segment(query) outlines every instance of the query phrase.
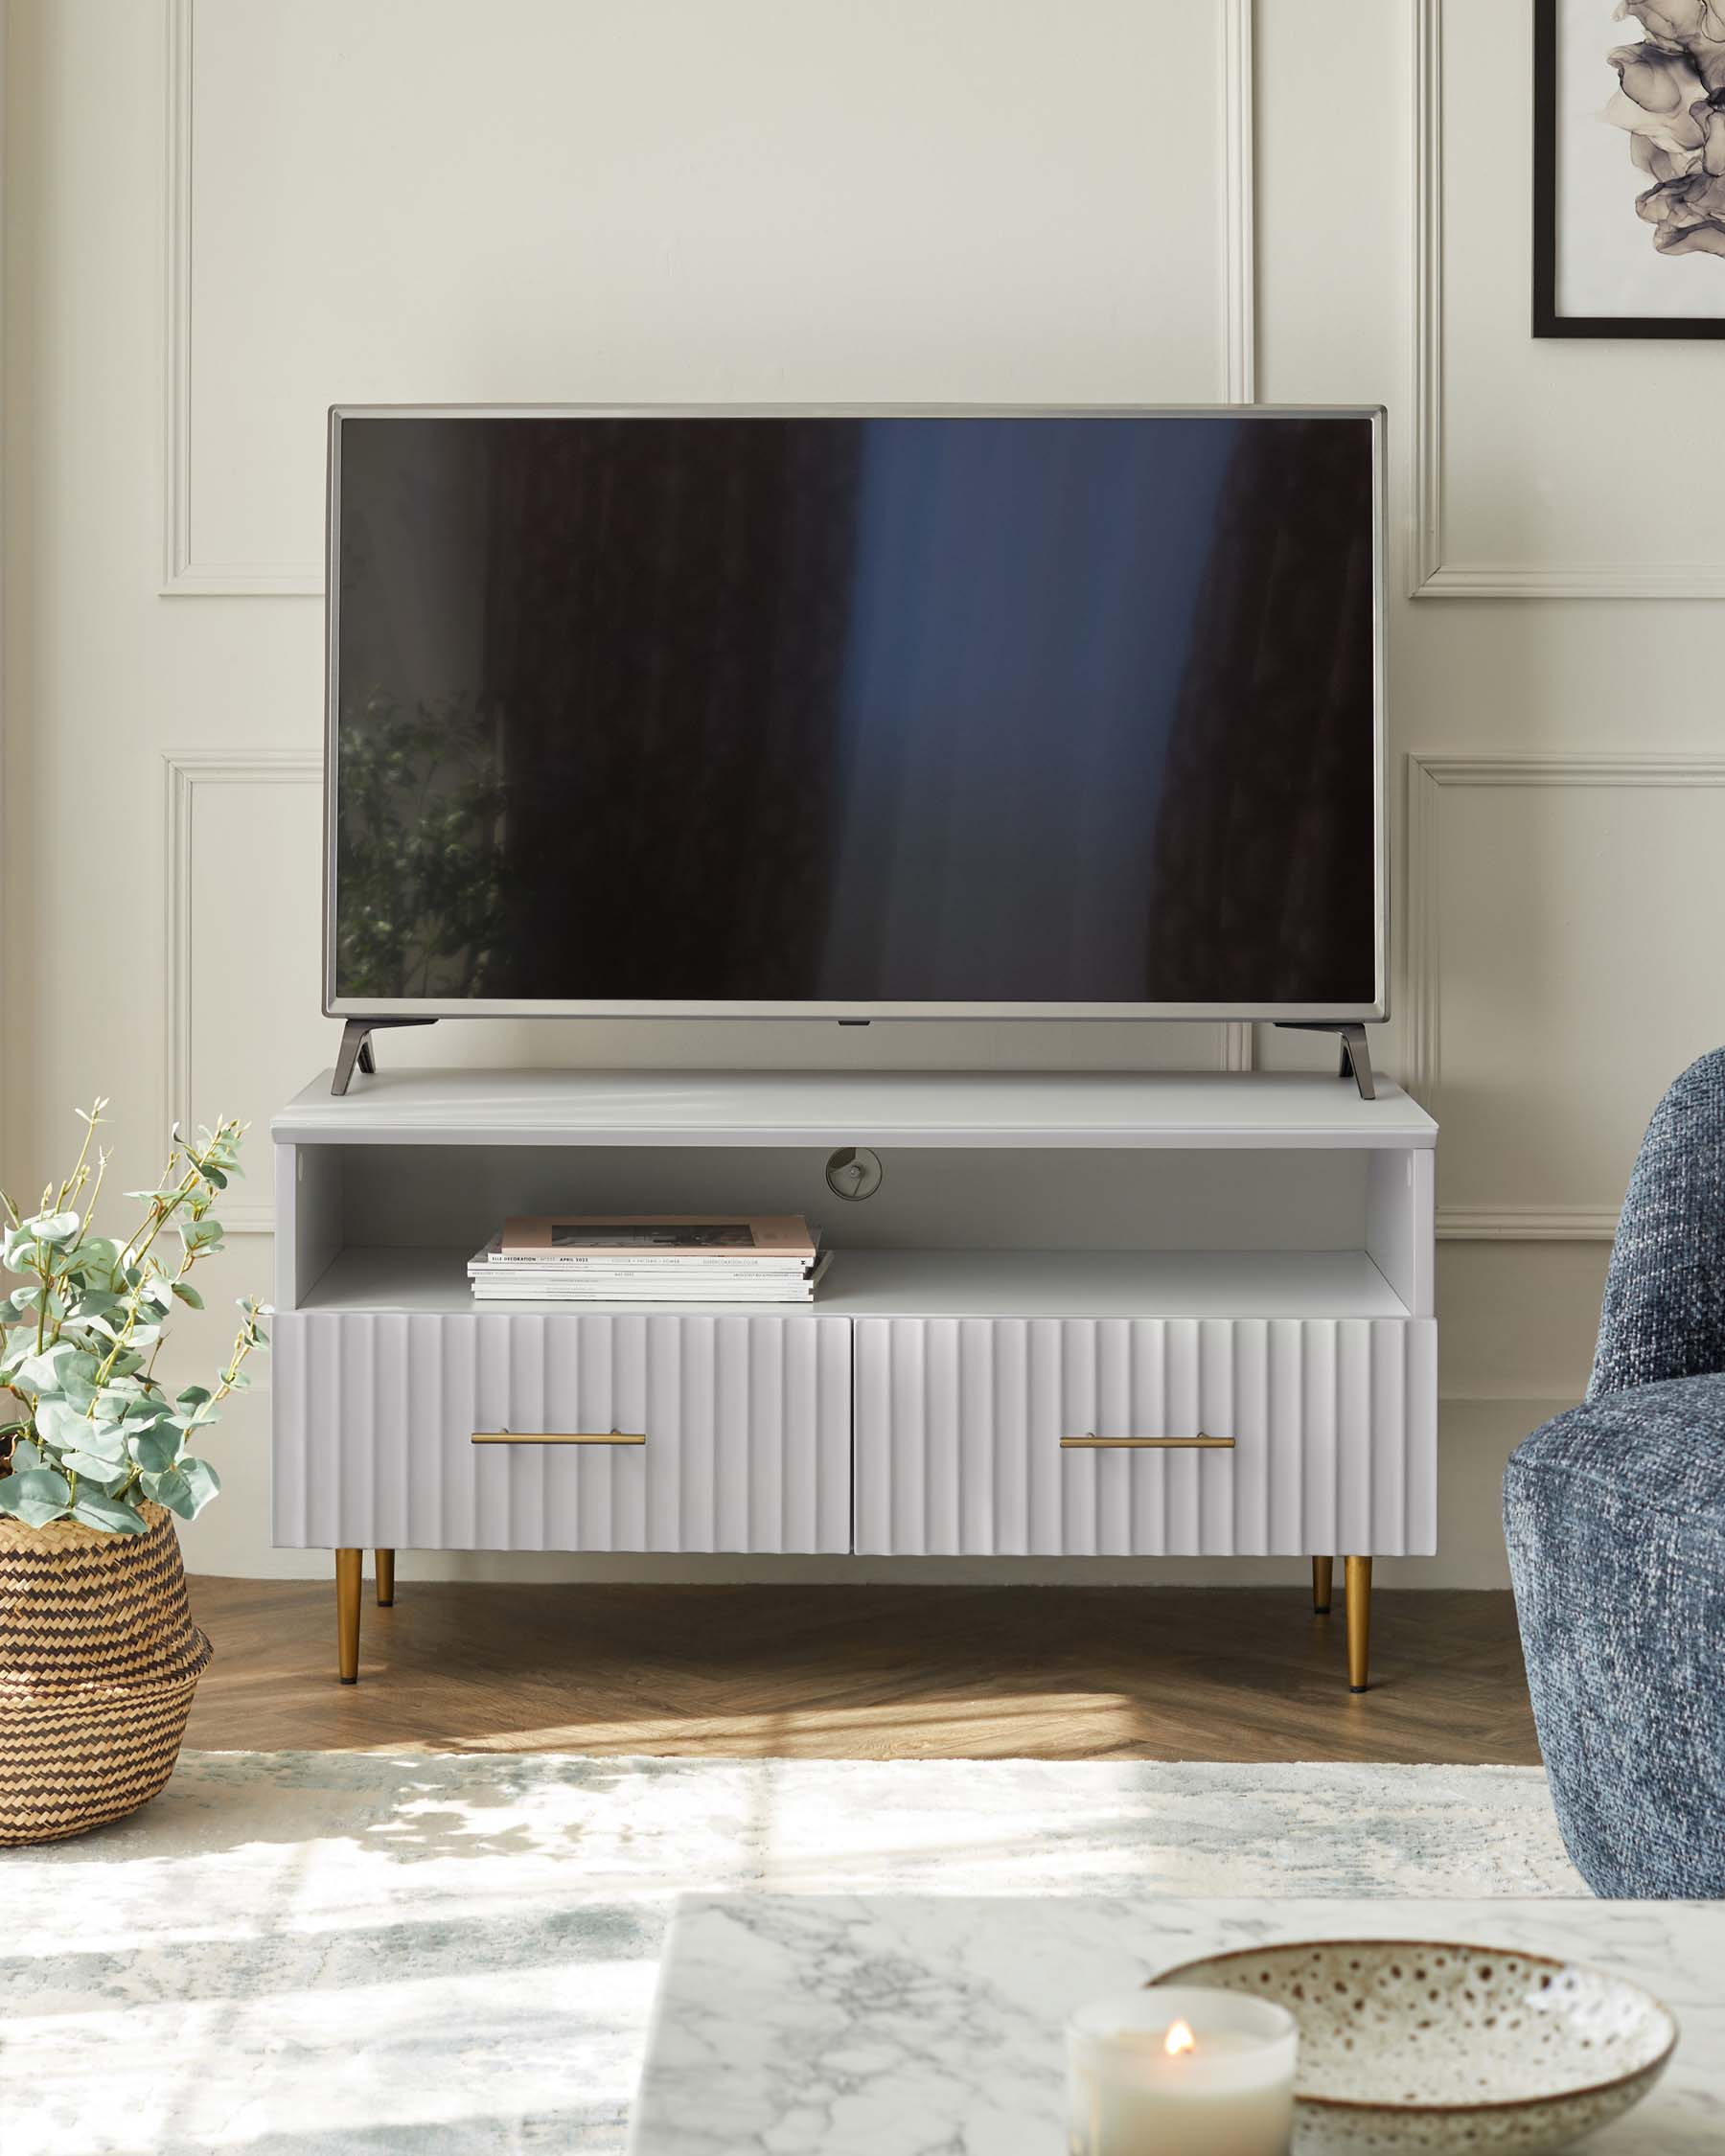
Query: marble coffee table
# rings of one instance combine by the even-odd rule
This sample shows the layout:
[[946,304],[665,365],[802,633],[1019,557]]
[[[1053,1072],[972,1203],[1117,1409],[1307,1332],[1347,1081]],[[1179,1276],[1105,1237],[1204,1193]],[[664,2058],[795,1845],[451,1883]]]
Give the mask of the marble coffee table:
[[1134,1985],[1198,1954],[1285,1938],[1403,1936],[1524,1948],[1586,1960],[1642,1982],[1676,2011],[1684,2035],[1661,2086],[1636,2110],[1585,2145],[1601,2155],[1694,2156],[1725,2150],[1725,1906],[1567,1900],[1308,1901],[1014,1897],[696,1895],[678,1902],[667,1944],[631,2136],[635,2156],[1046,2156],[1064,2146],[1063,2025],[1070,2008],[1090,1996]]

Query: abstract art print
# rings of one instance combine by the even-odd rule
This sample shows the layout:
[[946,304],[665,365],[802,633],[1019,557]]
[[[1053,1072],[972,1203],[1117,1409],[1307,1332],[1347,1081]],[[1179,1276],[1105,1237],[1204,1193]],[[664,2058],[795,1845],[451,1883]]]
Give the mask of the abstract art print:
[[1725,0],[1535,0],[1535,107],[1533,333],[1538,337],[1725,337]]

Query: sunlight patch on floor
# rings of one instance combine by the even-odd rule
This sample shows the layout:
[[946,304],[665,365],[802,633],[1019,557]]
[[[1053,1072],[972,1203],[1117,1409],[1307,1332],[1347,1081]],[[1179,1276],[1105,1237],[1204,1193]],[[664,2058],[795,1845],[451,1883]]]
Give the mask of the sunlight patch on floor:
[[1000,1696],[916,1706],[738,1709],[724,1715],[697,1717],[670,1711],[656,1721],[635,1714],[626,1721],[580,1721],[458,1737],[460,1749],[476,1753],[579,1750],[614,1745],[636,1751],[661,1743],[684,1748],[714,1733],[773,1733],[835,1736],[855,1732],[866,1739],[868,1756],[890,1747],[894,1736],[912,1730],[936,1731],[982,1725],[998,1735],[1003,1705],[1076,1722],[1086,1717],[1138,1717],[1148,1705],[1117,1692],[1028,1692],[1004,1702]]

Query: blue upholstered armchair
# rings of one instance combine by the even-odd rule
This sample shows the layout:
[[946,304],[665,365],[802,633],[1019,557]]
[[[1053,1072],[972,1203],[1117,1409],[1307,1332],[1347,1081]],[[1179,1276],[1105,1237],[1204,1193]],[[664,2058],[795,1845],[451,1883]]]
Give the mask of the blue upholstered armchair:
[[1702,1057],[1675,1082],[1655,1112],[1631,1178],[1611,1260],[1593,1374],[1585,1402],[1538,1430],[1514,1453],[1506,1475],[1505,1516],[1510,1566],[1539,1738],[1563,1835],[1576,1868],[1601,1896],[1725,1896],[1725,1049]]

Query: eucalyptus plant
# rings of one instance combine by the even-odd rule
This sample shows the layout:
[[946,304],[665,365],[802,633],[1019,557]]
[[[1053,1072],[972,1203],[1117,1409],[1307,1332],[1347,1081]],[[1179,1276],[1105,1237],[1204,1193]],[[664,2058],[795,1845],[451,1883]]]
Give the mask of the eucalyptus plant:
[[176,1303],[202,1310],[204,1298],[188,1274],[221,1247],[223,1232],[212,1210],[238,1167],[244,1125],[228,1118],[188,1141],[176,1129],[159,1185],[126,1195],[144,1207],[142,1220],[124,1243],[93,1231],[92,1221],[110,1156],[93,1141],[107,1102],[100,1098],[86,1113],[82,1146],[71,1174],[28,1217],[2,1192],[5,1226],[0,1265],[24,1282],[0,1298],[0,1512],[35,1526],[65,1518],[122,1535],[146,1531],[142,1503],[150,1500],[185,1519],[194,1518],[219,1489],[216,1469],[195,1453],[229,1395],[249,1386],[246,1358],[265,1343],[258,1297],[241,1298],[242,1320],[227,1361],[212,1386],[190,1385],[172,1396],[154,1373],[168,1320]]

